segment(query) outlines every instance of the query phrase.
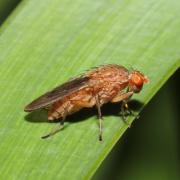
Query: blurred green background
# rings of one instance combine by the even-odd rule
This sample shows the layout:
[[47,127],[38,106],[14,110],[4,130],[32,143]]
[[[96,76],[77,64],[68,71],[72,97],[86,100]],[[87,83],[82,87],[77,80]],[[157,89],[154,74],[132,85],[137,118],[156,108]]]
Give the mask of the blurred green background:
[[115,146],[104,162],[103,162],[98,170],[92,179],[96,179],[131,180],[180,180],[180,141],[179,143],[180,135],[180,123],[179,119],[180,115],[179,108],[180,107],[179,94],[180,90],[179,85],[180,70],[178,70],[168,81],[161,89],[153,98],[150,103],[146,106],[140,115],[140,118],[134,122],[131,128],[127,130],[127,131]]

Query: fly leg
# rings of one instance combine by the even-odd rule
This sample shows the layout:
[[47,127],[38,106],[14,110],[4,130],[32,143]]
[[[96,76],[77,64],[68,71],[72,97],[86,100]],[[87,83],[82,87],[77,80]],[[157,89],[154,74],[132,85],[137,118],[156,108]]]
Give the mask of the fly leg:
[[100,102],[98,94],[97,96],[95,96],[97,111],[98,109],[98,113],[99,125],[99,141],[102,141],[102,114],[101,113]]
[[127,100],[125,100],[123,101],[121,107],[122,105],[122,111],[126,112],[125,113],[125,117],[127,115],[133,116],[137,118],[139,118],[139,115],[138,115],[130,109],[128,105]]
[[127,124],[130,128],[130,124],[127,122],[126,117],[128,115],[132,115],[133,112],[129,109],[127,102],[127,101],[133,94],[133,92],[129,91],[131,92],[123,93],[121,92],[111,100],[112,103],[119,102],[123,101],[122,102],[121,107],[121,112],[122,118],[126,125]]
[[131,114],[132,113],[131,110],[130,111],[126,100],[123,100],[121,106],[121,112],[122,118],[125,124],[127,124],[129,127],[130,129],[131,124],[127,122],[127,120],[126,116]]
[[50,133],[41,137],[43,139],[45,139],[55,134],[61,130],[61,128],[62,130],[64,126],[64,122],[66,118],[67,114],[67,110],[65,108],[64,110],[64,114],[61,121],[60,120],[60,124],[56,127],[50,131]]

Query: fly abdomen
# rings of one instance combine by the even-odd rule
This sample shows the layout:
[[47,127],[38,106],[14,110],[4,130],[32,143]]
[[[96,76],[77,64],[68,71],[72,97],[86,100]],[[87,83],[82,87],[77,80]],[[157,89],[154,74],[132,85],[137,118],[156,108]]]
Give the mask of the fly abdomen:
[[65,108],[64,110],[65,104],[67,107],[66,103],[67,105],[67,101],[63,101],[62,100],[58,101],[56,103],[52,104],[52,105],[49,111],[48,112],[48,119],[51,120],[59,119],[59,118],[63,117],[64,112],[65,114]]

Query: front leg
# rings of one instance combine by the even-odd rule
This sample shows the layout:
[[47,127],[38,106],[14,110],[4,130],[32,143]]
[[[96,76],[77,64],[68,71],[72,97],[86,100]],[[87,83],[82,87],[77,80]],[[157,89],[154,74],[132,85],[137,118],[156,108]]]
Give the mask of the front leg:
[[130,92],[126,92],[126,93],[119,92],[111,101],[113,103],[117,102],[121,102],[121,101],[129,99],[133,94],[133,93],[131,90]]
[[133,94],[133,93],[131,90],[130,92],[126,92],[126,93],[119,92],[111,101],[113,103],[117,102],[121,102],[122,100],[121,108],[121,112],[123,121],[130,127],[130,125],[126,120],[126,116],[127,114],[125,113],[132,114],[133,114],[131,110],[129,110],[128,106],[127,101]]

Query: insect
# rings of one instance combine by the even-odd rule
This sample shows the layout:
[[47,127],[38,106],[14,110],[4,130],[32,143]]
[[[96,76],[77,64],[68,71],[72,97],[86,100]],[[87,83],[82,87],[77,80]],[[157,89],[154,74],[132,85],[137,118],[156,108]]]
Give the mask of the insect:
[[132,95],[141,91],[143,84],[149,81],[147,77],[140,72],[135,70],[130,71],[124,67],[119,65],[113,64],[106,64],[108,65],[103,65],[89,71],[84,74],[65,83],[46,93],[30,103],[23,109],[27,112],[31,112],[38,109],[43,108],[48,108],[48,119],[50,120],[61,119],[60,124],[57,128],[53,129],[50,133],[41,138],[46,138],[53,135],[58,131],[64,126],[64,122],[67,116],[78,111],[83,108],[90,108],[94,106],[97,107],[99,123],[99,140],[102,141],[102,119],[101,106],[104,104],[109,102],[114,103],[122,101],[121,109],[124,113],[124,109],[128,109],[128,105],[127,102]]

